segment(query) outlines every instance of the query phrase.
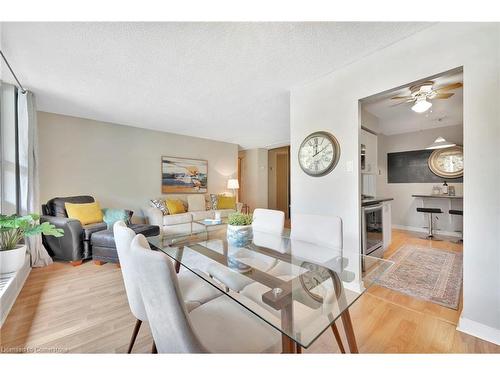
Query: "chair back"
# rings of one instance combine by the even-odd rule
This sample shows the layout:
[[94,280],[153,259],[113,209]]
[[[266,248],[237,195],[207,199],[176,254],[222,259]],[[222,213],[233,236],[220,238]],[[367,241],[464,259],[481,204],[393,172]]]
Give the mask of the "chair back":
[[147,321],[147,317],[139,287],[136,280],[137,276],[136,266],[132,260],[131,251],[131,245],[132,241],[135,236],[135,232],[131,229],[127,227],[123,221],[117,221],[113,226],[113,231],[118,257],[124,281],[127,297],[132,314],[138,319],[142,321]]
[[254,209],[253,215],[252,228],[256,231],[271,233],[281,235],[284,227],[285,215],[282,211],[273,210],[265,209]]
[[342,249],[343,244],[342,221],[340,217],[334,216],[315,215],[305,214],[292,214],[292,220],[291,239],[303,241],[331,248]]
[[194,332],[189,319],[172,261],[163,253],[151,250],[145,237],[140,233],[133,240],[131,246],[132,255],[138,271],[138,282],[154,340],[159,353],[201,353],[206,351]]

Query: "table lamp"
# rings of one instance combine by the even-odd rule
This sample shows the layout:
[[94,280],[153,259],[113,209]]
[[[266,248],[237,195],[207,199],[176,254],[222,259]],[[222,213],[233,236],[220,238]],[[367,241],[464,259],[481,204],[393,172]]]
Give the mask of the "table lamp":
[[233,194],[236,198],[236,190],[239,189],[239,183],[237,179],[229,179],[227,183],[227,188],[233,190]]

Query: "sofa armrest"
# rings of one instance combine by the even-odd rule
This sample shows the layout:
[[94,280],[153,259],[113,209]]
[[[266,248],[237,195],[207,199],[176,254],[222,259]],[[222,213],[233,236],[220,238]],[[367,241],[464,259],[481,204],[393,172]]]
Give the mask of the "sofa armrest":
[[160,234],[162,232],[163,224],[163,213],[158,209],[154,207],[147,207],[143,209],[145,216],[147,219],[148,224],[153,225],[159,226],[160,230]]
[[81,222],[78,220],[69,218],[44,215],[40,219],[40,223],[48,222],[56,227],[64,230],[64,235],[61,237],[47,236],[43,236],[44,242],[49,248],[54,257],[64,260],[73,261],[83,259],[83,230]]

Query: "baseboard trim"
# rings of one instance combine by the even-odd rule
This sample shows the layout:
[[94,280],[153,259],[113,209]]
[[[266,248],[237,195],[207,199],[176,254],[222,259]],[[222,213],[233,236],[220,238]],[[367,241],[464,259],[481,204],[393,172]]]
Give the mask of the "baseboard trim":
[[[394,224],[392,226],[393,229],[397,229],[410,231],[423,233],[427,233],[429,231],[425,228],[417,227]],[[447,236],[460,238],[460,234],[456,232],[452,232],[439,230],[434,230],[434,234],[435,233],[439,235]]]
[[457,328],[458,331],[468,334],[495,344],[500,346],[500,330],[466,318],[460,317]]

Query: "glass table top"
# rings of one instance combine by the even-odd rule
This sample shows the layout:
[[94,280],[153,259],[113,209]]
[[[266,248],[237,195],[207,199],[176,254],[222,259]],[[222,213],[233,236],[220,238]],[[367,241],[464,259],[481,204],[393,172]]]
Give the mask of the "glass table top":
[[325,247],[303,241],[293,239],[286,233],[282,236],[253,230],[253,239],[237,246],[227,241],[226,227],[216,227],[213,231],[201,230],[184,235],[148,237],[148,240],[153,247],[165,253],[175,261],[218,289],[257,316],[306,349],[394,263],[390,261],[361,255],[359,251],[349,251]]

